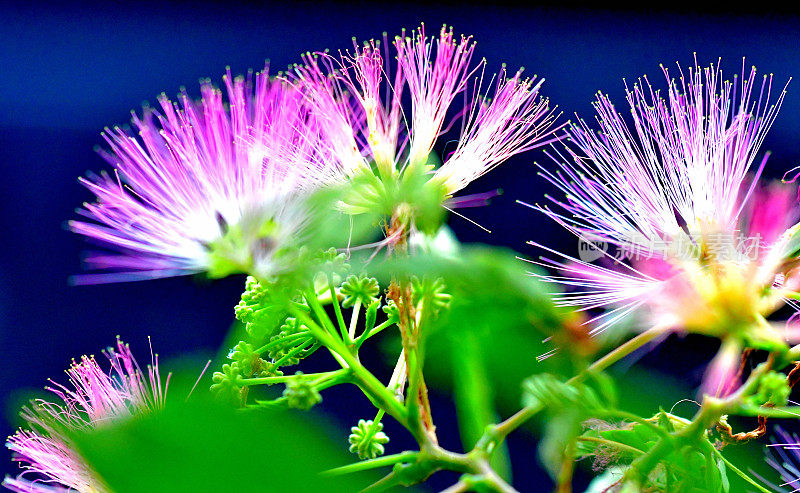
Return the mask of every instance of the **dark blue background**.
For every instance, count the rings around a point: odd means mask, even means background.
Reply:
[[[0,6],[0,392],[7,419],[16,412],[18,390],[42,387],[48,377],[60,379],[71,357],[99,351],[119,334],[142,353],[148,334],[163,357],[189,351],[214,352],[225,337],[242,284],[241,277],[203,284],[190,278],[70,288],[66,278],[81,271],[80,258],[85,242],[63,228],[76,206],[91,197],[75,180],[87,170],[106,169],[106,163],[92,151],[104,126],[129,121],[129,111],[163,91],[172,97],[183,84],[195,94],[199,77],[210,77],[217,83],[228,64],[234,73],[261,68],[268,57],[277,70],[297,61],[301,51],[350,48],[352,35],[362,40],[426,23],[432,33],[443,23],[452,24],[458,33],[473,34],[491,70],[504,63],[547,78],[543,92],[570,117],[574,111],[591,118],[590,101],[597,90],[607,91],[622,105],[622,78],[632,80],[646,73],[660,85],[659,64],[691,63],[694,51],[702,65],[722,58],[727,75],[739,71],[743,55],[763,73],[774,72],[778,90],[790,76],[800,76],[800,24],[794,12],[761,13],[753,6],[739,13],[670,11],[595,11],[576,6],[562,10],[543,7],[513,8],[496,2],[459,4],[304,3],[266,6],[234,1],[173,4],[115,2],[39,6],[7,4]],[[471,217],[494,231],[490,236],[455,217],[450,221],[459,238],[508,246],[529,255],[536,253],[524,244],[531,238],[575,254],[575,241],[538,214],[514,203],[518,199],[536,203],[547,189],[531,162],[546,159],[538,150],[510,162],[472,186],[470,192],[502,187],[506,192],[489,207],[468,211]],[[800,90],[791,86],[784,107],[764,146],[774,152],[767,173],[777,177],[800,162],[797,134],[800,127]],[[516,462],[520,488],[535,492],[538,474],[531,451]],[[0,437],[12,433],[11,419],[0,420]],[[6,450],[0,459],[4,471],[12,471]],[[454,432],[454,425],[443,425],[445,433]]]

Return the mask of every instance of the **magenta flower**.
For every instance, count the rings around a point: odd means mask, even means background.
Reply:
[[[342,181],[374,166],[382,179],[396,177],[410,167],[429,167],[428,158],[438,137],[447,130],[446,115],[457,95],[464,93],[468,102],[463,130],[454,151],[431,176],[443,187],[447,195],[451,195],[514,154],[545,144],[555,131],[552,125],[556,117],[547,100],[538,96],[542,80],[522,78],[521,71],[508,78],[504,69],[491,84],[495,89],[484,91],[482,87],[484,62],[472,63],[475,44],[469,37],[456,37],[451,29],[442,28],[437,39],[428,37],[422,26],[410,36],[399,35],[392,45],[397,63],[391,67],[388,42],[385,37],[383,53],[380,43],[373,40],[351,53],[340,53],[338,57],[325,53],[307,54],[302,65],[295,66],[292,83],[304,94],[327,141],[330,156],[336,162],[330,167],[338,170]],[[411,114],[409,119],[403,114],[402,99],[405,90],[410,94]]]
[[[800,491],[800,440],[796,434],[790,434],[780,427],[776,425],[775,429],[776,437],[768,447],[770,447],[766,462],[778,472],[783,482],[778,486],[771,484],[769,485],[779,491],[786,491],[779,488],[789,487],[791,492],[796,492]]]
[[[110,362],[110,371],[104,371],[93,357],[83,356],[79,362],[73,362],[68,370],[69,386],[52,382],[54,386],[46,388],[57,396],[62,403],[54,403],[43,400],[36,401],[32,409],[24,408],[22,414],[31,429],[19,429],[5,444],[14,454],[14,460],[19,462],[24,470],[17,478],[6,477],[2,484],[12,491],[38,493],[69,491],[99,493],[109,490],[74,449],[63,430],[87,430],[101,427],[114,421],[163,409],[169,378],[162,384],[156,356],[144,372],[130,353],[129,347],[118,339],[115,348],[109,348],[103,352]]]
[[[668,86],[665,94],[653,89],[646,77],[627,89],[627,100],[633,120],[632,128],[605,95],[599,93],[594,104],[600,129],[596,131],[580,118],[567,132],[571,145],[552,156],[559,165],[558,171],[543,170],[543,175],[566,195],[566,201],[553,200],[557,208],[535,207],[584,240],[600,247],[581,260],[555,252],[561,259],[543,259],[541,264],[561,270],[561,275],[543,278],[572,289],[555,295],[557,303],[585,310],[611,307],[594,319],[596,333],[631,315],[650,326],[693,331],[724,338],[747,334],[750,340],[782,345],[789,334],[784,327],[768,323],[764,318],[785,301],[796,278],[795,263],[786,260],[791,233],[783,233],[796,215],[785,191],[772,188],[761,191],[756,182],[766,162],[767,155],[757,164],[752,185],[746,182],[747,173],[752,170],[759,148],[783,101],[785,89],[771,102],[771,76],[757,82],[755,68],[732,82],[724,81],[717,65],[701,69],[697,64],[674,80],[664,68]],[[726,353],[714,361],[712,386],[728,388],[736,356]]]
[[[118,251],[114,254],[92,254],[86,261],[92,267],[111,270],[110,274],[80,277],[81,282],[153,278],[205,271],[216,277],[235,271],[270,273],[276,266],[275,251],[298,238],[306,217],[297,196],[331,181],[331,173],[326,174],[325,160],[319,155],[318,132],[303,105],[303,97],[287,83],[270,79],[266,70],[248,78],[225,76],[227,105],[221,92],[207,81],[201,85],[202,100],[196,102],[183,92],[177,105],[163,95],[159,98],[160,110],[146,108],[142,118],[132,117],[138,138],[117,127],[103,135],[111,150],[102,154],[116,169],[113,177],[105,174],[80,179],[97,197],[96,203],[86,204],[79,212],[91,221],[71,221],[70,229]],[[292,162],[282,157],[291,155],[297,159]]]

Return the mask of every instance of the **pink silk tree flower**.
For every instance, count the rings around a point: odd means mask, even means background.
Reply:
[[[665,68],[667,91],[655,91],[646,77],[626,89],[632,127],[607,97],[599,93],[595,102],[599,130],[594,130],[581,118],[567,130],[568,144],[550,155],[559,166],[555,171],[543,169],[542,175],[565,194],[565,200],[551,199],[556,207],[535,207],[596,248],[578,259],[550,250],[561,258],[543,258],[541,264],[562,272],[542,279],[571,289],[554,295],[559,304],[586,310],[610,308],[593,319],[596,333],[632,315],[648,326],[695,332],[738,341],[743,338],[765,347],[784,347],[791,333],[784,324],[769,323],[764,318],[792,297],[789,289],[796,277],[792,230],[786,230],[798,217],[784,190],[774,187],[759,189],[756,184],[768,156],[757,163],[752,183],[746,182],[761,144],[783,101],[785,89],[771,102],[771,76],[758,81],[754,68],[731,81],[724,81],[718,65],[701,68],[696,64],[675,80]],[[734,350],[717,358],[709,385],[728,388]],[[724,348],[738,347],[732,340]]]
[[[800,440],[796,433],[789,433],[779,426],[776,426],[774,430],[776,435],[768,446],[769,450],[766,461],[769,465],[779,473],[782,483],[777,485],[763,478],[758,477],[766,482],[777,491],[787,491],[796,492],[800,491]]]
[[[89,220],[69,222],[72,230],[117,251],[111,254],[97,254],[87,257],[89,266],[111,272],[79,277],[78,282],[144,279],[203,272],[215,278],[239,271],[268,273],[280,267],[274,256],[279,247],[299,239],[306,219],[298,198],[330,182],[334,175],[324,169],[327,160],[320,156],[319,133],[303,104],[303,97],[287,83],[270,78],[266,70],[253,76],[232,78],[229,70],[225,77],[225,95],[208,81],[202,83],[199,102],[182,93],[177,104],[159,96],[160,110],[146,108],[143,117],[132,116],[138,138],[117,126],[103,134],[110,149],[101,153],[115,168],[113,177],[105,174],[80,179],[97,197],[78,211]],[[298,158],[293,163],[275,158],[287,154]]]
[[[68,370],[69,385],[62,385],[51,381],[54,386],[47,388],[59,398],[61,403],[38,400],[33,403],[33,408],[24,408],[21,415],[29,425],[29,429],[19,429],[5,444],[14,454],[14,458],[24,470],[17,478],[6,477],[2,484],[13,492],[40,493],[76,491],[82,493],[102,493],[110,491],[77,452],[64,430],[78,431],[95,429],[115,421],[160,410],[164,405],[169,378],[162,384],[156,356],[145,371],[138,365],[128,346],[118,339],[115,347],[102,351],[110,363],[110,371],[104,371],[94,357],[84,356],[78,362],[74,361]]]
[[[556,114],[539,92],[543,80],[522,77],[521,71],[508,78],[505,68],[492,80],[487,91],[482,87],[485,61],[473,63],[475,44],[470,37],[456,37],[451,29],[443,27],[436,38],[427,36],[423,25],[407,37],[404,32],[391,43],[372,40],[350,52],[334,55],[327,53],[306,54],[303,64],[294,67],[291,83],[303,93],[332,150],[326,154],[335,160],[331,167],[339,170],[342,181],[364,172],[375,173],[385,181],[398,180],[410,169],[429,173],[431,182],[441,187],[445,197],[449,197],[512,155],[546,144],[554,139]],[[438,169],[428,160],[436,140],[456,122],[445,121],[456,97],[463,94],[466,100],[466,108],[457,115],[464,118],[464,125],[455,149]],[[408,93],[410,116],[404,113],[402,99]],[[364,211],[354,206],[351,211]]]

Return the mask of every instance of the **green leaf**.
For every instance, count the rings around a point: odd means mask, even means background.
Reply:
[[[495,408],[493,392],[482,354],[481,347],[475,334],[467,332],[455,343],[451,347],[453,365],[452,369],[454,381],[454,397],[458,419],[459,429],[464,450],[471,450],[485,431],[486,426],[499,421]],[[503,479],[510,480],[511,471],[507,446],[504,441],[500,449],[495,451],[491,459],[491,466]]]
[[[559,475],[563,461],[568,460],[573,460],[572,457],[566,457],[567,451],[581,431],[581,424],[585,417],[579,410],[566,408],[560,412],[550,414],[546,422],[544,436],[540,442],[538,452],[541,462],[553,479],[556,479]]]
[[[606,405],[595,390],[583,383],[568,383],[553,375],[546,373],[530,376],[523,384],[523,405],[527,407],[541,407],[549,409],[575,408],[580,409],[588,414],[597,409],[603,409]]]
[[[324,427],[290,413],[278,411],[260,411],[238,412],[211,402],[196,400],[185,405],[178,400],[169,402],[164,411],[104,426],[85,434],[75,433],[73,438],[81,454],[116,493],[136,492],[259,491],[315,491],[352,492],[364,487],[369,479],[361,476],[355,485],[350,478],[320,478],[317,473],[325,469],[348,462],[345,446],[332,444]]]
[[[446,254],[422,253],[406,258],[395,258],[381,262],[377,258],[356,270],[366,270],[386,285],[394,277],[442,279],[450,298],[450,306],[437,317],[425,321],[424,334],[425,353],[436,356],[425,360],[426,384],[450,393],[454,385],[452,354],[458,350],[459,341],[468,333],[474,335],[480,348],[489,384],[493,391],[494,405],[503,414],[510,414],[519,409],[521,381],[532,374],[542,372],[570,376],[584,366],[575,364],[569,351],[572,345],[556,343],[551,338],[563,333],[566,325],[575,324],[576,318],[572,313],[553,304],[550,293],[553,289],[528,274],[534,267],[518,259],[513,251],[478,245],[463,246],[455,252],[451,246]],[[557,345],[563,348],[554,356],[539,362],[536,357],[554,349]],[[384,308],[392,317],[397,315],[390,301]],[[355,255],[350,261],[355,265],[360,261]]]

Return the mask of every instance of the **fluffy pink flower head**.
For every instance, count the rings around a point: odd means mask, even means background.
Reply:
[[[87,430],[103,426],[113,421],[158,410],[164,405],[168,380],[162,384],[156,356],[145,372],[140,368],[127,345],[118,340],[115,348],[109,348],[103,352],[110,362],[110,371],[104,371],[93,357],[83,356],[79,362],[74,362],[66,372],[69,378],[69,385],[54,384],[49,388],[63,403],[55,403],[42,400],[35,401],[32,409],[24,408],[22,414],[31,429],[19,429],[5,444],[14,454],[14,460],[19,462],[24,471],[16,478],[7,477],[2,485],[15,492],[38,493],[76,491],[82,493],[101,493],[109,490],[76,451],[64,430]]]
[[[160,110],[146,108],[143,117],[132,116],[138,138],[122,128],[108,129],[104,136],[111,150],[101,153],[115,168],[114,175],[89,176],[80,180],[98,197],[79,212],[90,220],[70,222],[71,229],[118,252],[88,256],[87,263],[92,267],[111,270],[112,274],[79,277],[79,281],[142,279],[206,271],[213,276],[223,276],[233,271],[270,272],[280,267],[275,255],[281,246],[296,240],[301,235],[306,215],[298,197],[334,179],[318,152],[316,125],[303,106],[303,97],[287,83],[270,78],[266,70],[253,76],[232,78],[229,70],[225,77],[225,95],[208,81],[202,82],[200,102],[192,100],[185,92],[180,95],[178,104],[159,96]],[[293,155],[294,161],[282,158]]]
[[[546,143],[556,130],[552,125],[556,117],[547,100],[538,96],[542,80],[523,78],[520,71],[508,78],[504,68],[489,84],[494,89],[484,90],[483,77],[484,60],[473,64],[475,44],[470,37],[456,37],[451,29],[443,27],[436,38],[427,36],[423,25],[407,37],[404,32],[390,44],[385,35],[383,44],[373,40],[337,56],[326,53],[306,54],[302,65],[294,66],[292,83],[303,93],[328,142],[330,156],[343,181],[366,172],[373,172],[385,182],[399,179],[408,169],[431,174],[430,181],[439,185],[446,196],[452,195],[483,174],[513,155]],[[458,116],[464,116],[462,132],[455,149],[438,169],[428,160],[435,142],[455,121],[447,123],[447,114],[459,94],[465,95],[467,106]],[[404,93],[410,101],[410,116],[404,112]],[[358,212],[364,210],[352,206],[352,211]]]
[[[787,300],[795,266],[791,231],[784,233],[796,217],[787,193],[776,188],[760,189],[756,183],[766,161],[766,155],[756,167],[752,184],[745,179],[756,161],[759,148],[783,101],[785,89],[773,101],[770,76],[758,81],[754,68],[727,82],[717,65],[701,68],[696,63],[676,79],[663,69],[668,84],[666,94],[653,89],[646,77],[626,90],[633,126],[620,114],[606,95],[598,94],[596,103],[598,132],[580,119],[568,129],[569,144],[552,156],[560,167],[555,171],[543,170],[543,175],[566,195],[566,200],[553,200],[557,208],[536,207],[584,240],[600,245],[594,258],[577,259],[555,252],[561,259],[543,259],[542,264],[561,270],[562,275],[543,278],[572,289],[555,295],[560,304],[584,309],[611,308],[593,320],[599,332],[632,313],[650,325],[747,340],[750,345],[784,345],[788,334],[784,327],[768,323],[764,318]],[[719,358],[714,373],[734,367],[728,355]],[[726,375],[713,378],[727,388]]]

